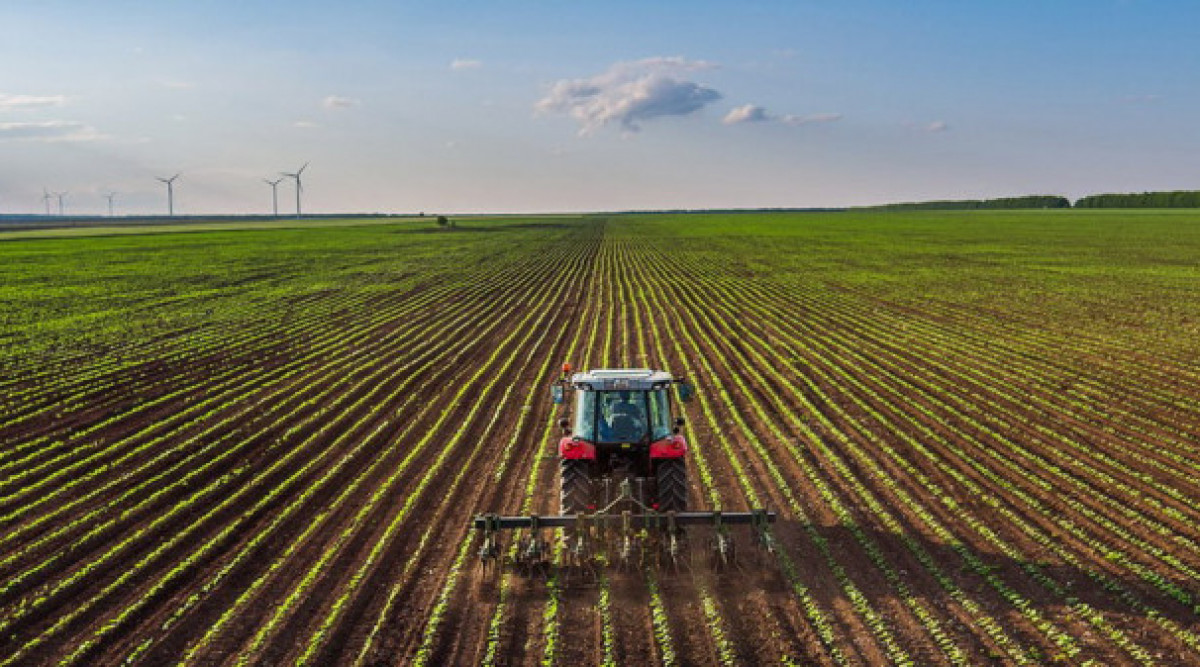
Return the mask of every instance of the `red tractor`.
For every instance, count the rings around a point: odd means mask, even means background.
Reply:
[[[748,512],[688,511],[687,443],[680,433],[684,420],[671,414],[670,388],[675,385],[682,401],[689,401],[694,391],[689,383],[666,372],[646,369],[603,369],[571,374],[570,365],[564,365],[562,377],[552,386],[554,402],[574,407],[559,423],[564,432],[558,446],[560,470],[560,515],[504,516],[489,514],[476,516],[473,523],[483,537],[479,554],[485,566],[500,559],[500,532],[507,530],[525,530],[511,561],[527,571],[546,568],[554,558],[544,530],[564,528],[566,548],[559,563],[585,566],[590,572],[598,562],[651,563],[666,559],[678,565],[683,558],[687,526],[711,527],[710,561],[719,568],[732,563],[736,554],[729,525],[752,525],[757,545],[769,551],[775,548],[770,529],[776,514],[758,508]]]
[[[680,432],[685,420],[680,416],[673,419],[669,397],[671,385],[678,385],[681,400],[690,401],[692,387],[666,372],[643,369],[613,370],[607,369],[576,373],[568,378],[569,366],[564,369],[564,377],[555,387],[555,403],[562,403],[564,390],[575,393],[571,418],[559,421],[567,433],[559,442],[561,496],[560,508],[563,515],[594,511],[608,506],[618,498],[623,484],[630,484],[630,497],[640,505],[661,513],[686,511],[688,496],[686,461],[687,444]]]

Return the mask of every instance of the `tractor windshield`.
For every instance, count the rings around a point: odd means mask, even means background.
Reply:
[[[668,437],[671,433],[670,416],[666,389],[647,391],[579,391],[577,395],[574,430],[575,434],[582,439],[595,442],[640,442]]]

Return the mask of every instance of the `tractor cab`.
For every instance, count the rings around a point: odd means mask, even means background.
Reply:
[[[575,392],[574,403],[570,429],[574,438],[599,446],[612,445],[628,448],[644,445],[671,437],[676,426],[672,419],[669,397],[669,386],[678,381],[667,372],[644,369],[623,369],[619,370],[593,370],[583,373],[576,373],[563,383]],[[684,401],[690,396],[690,386],[683,383],[679,388]],[[561,395],[556,392],[556,402],[562,402]]]
[[[671,416],[665,388],[645,390],[581,390],[577,392],[575,404],[573,432],[578,438],[598,444],[645,443],[671,436]]]

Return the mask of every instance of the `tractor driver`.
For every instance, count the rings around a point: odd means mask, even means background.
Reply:
[[[610,406],[604,435],[606,440],[641,440],[645,430],[645,419],[643,410],[635,401],[634,396],[635,392],[629,391],[617,392],[617,398]]]

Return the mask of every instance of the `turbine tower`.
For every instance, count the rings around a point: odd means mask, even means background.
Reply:
[[[113,206],[113,200],[117,192],[111,192],[104,195],[104,196],[108,201],[108,217],[114,217]]]
[[[157,180],[167,185],[168,199],[168,213],[169,217],[173,217],[173,183],[182,174],[178,173],[177,174],[169,178],[156,177]]]
[[[45,187],[43,189],[43,200],[45,208],[45,214],[48,218],[51,214],[50,209],[50,199],[53,197]]]
[[[53,193],[58,201],[58,216],[64,216],[64,197],[70,192],[62,192],[58,193]]]
[[[274,181],[263,179],[265,183],[271,186],[272,191],[273,211],[274,218],[279,216],[278,205],[277,188],[278,184],[284,180],[282,177]]]
[[[307,161],[303,166],[294,173],[281,172],[281,176],[292,178],[295,180],[296,186],[296,217],[301,218],[301,198],[302,186],[301,175],[308,165]]]

